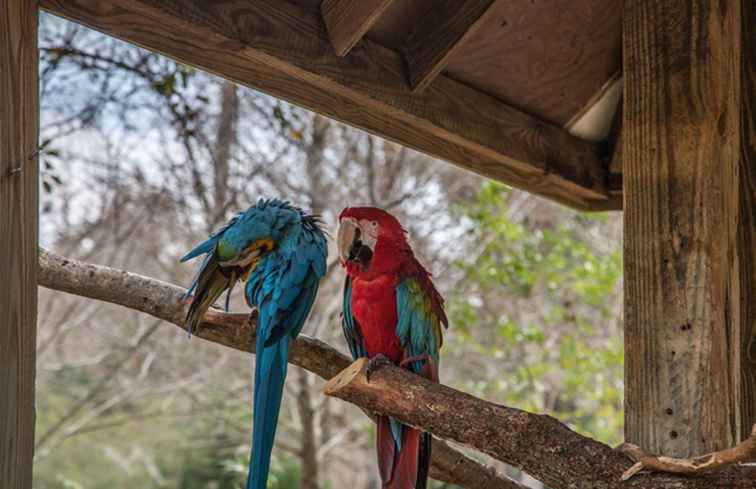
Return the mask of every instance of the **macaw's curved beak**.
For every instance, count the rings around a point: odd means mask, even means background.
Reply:
[[[228,291],[226,302],[226,309],[228,309],[228,304],[231,292],[236,283],[242,278],[245,270],[236,266],[227,267],[222,265],[214,255],[208,255],[193,285],[188,294],[193,291],[192,299],[186,316],[185,327],[190,335],[195,331],[207,311],[224,292]]]
[[[347,217],[340,220],[337,236],[337,242],[340,260],[343,266],[350,262],[360,264],[364,270],[368,268],[373,255],[373,250],[362,241],[363,232],[357,220],[353,218]]]

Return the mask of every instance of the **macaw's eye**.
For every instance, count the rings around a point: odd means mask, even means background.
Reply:
[[[374,220],[370,222],[370,224],[373,229],[374,227],[374,229],[378,227],[378,222]]]

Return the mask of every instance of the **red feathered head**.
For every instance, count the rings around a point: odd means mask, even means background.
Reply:
[[[370,270],[387,272],[393,266],[401,263],[402,257],[411,252],[406,236],[406,231],[395,217],[382,209],[371,207],[347,207],[340,213],[337,240],[341,264],[349,270],[359,270],[366,272]]]

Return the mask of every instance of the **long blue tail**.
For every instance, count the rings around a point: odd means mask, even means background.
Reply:
[[[287,362],[289,346],[289,335],[285,335],[279,340],[266,348],[263,341],[257,341],[254,396],[252,450],[247,485],[247,489],[266,489],[272,451],[281,402],[284,383],[287,371]]]

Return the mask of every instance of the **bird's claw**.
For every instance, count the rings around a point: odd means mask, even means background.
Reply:
[[[390,363],[389,359],[385,355],[381,354],[378,354],[373,357],[369,359],[365,368],[365,374],[367,382],[370,382],[371,375],[376,371],[382,366]]]
[[[400,362],[399,367],[405,367],[411,363],[414,362],[426,361],[429,362],[432,360],[428,353],[424,353],[422,354],[405,358]]]

